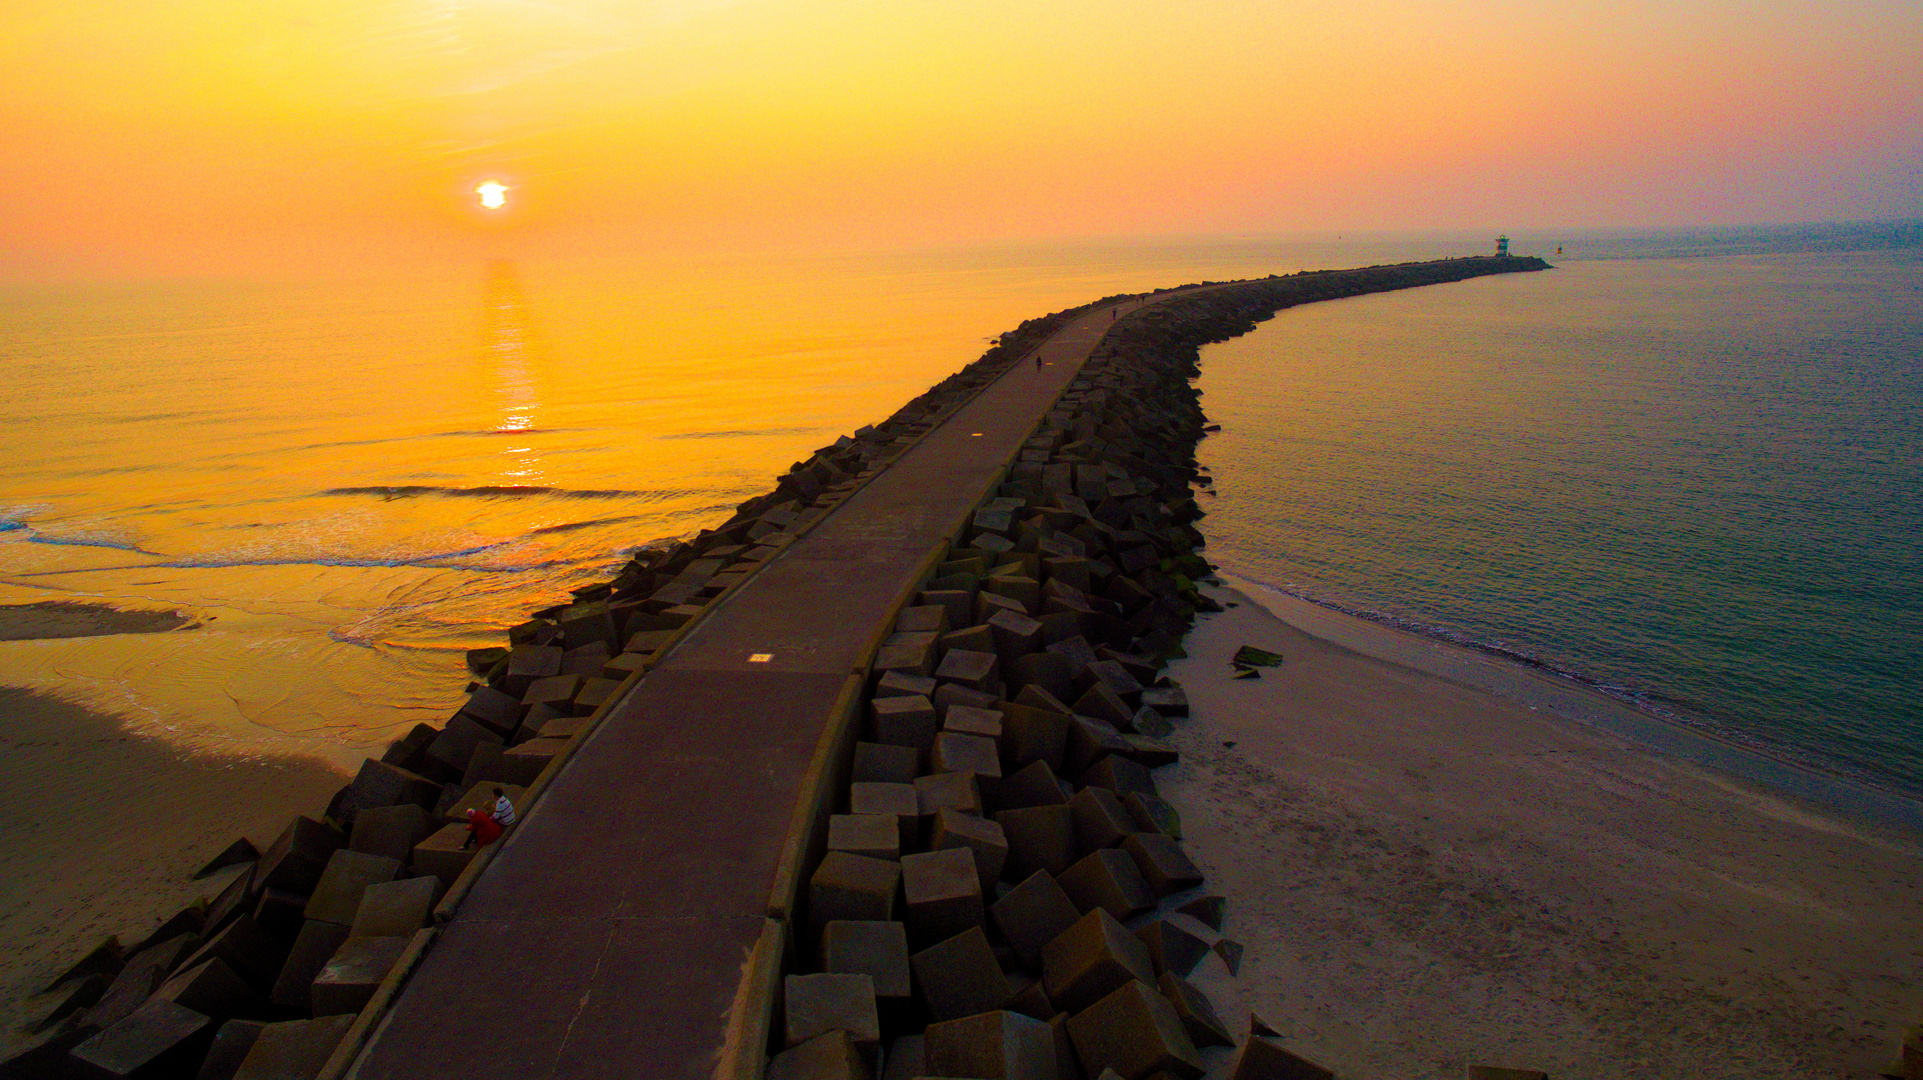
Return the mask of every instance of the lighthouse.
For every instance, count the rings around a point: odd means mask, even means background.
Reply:
[[[1496,241],[1496,257],[1505,257],[1509,256],[1509,238],[1505,235],[1498,237]]]

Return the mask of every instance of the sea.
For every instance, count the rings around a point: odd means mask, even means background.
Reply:
[[[519,257],[377,277],[0,285],[0,605],[60,600],[187,612],[199,626],[170,633],[0,642],[0,683],[51,690],[188,748],[246,756],[304,754],[348,764],[417,721],[444,719],[467,683],[462,651],[501,642],[504,627],[608,574],[635,551],[718,523],[798,458],[892,411],[1026,319],[1112,294],[1190,283],[1490,252],[1493,236],[1365,234],[1120,240],[906,252],[561,260]],[[1923,716],[1915,677],[1923,656],[1923,222],[1631,232],[1515,231],[1510,246],[1556,268],[1288,309],[1244,337],[1204,348],[1200,386],[1217,431],[1200,446],[1208,555],[1228,573],[1355,614],[1513,659],[1629,701],[1672,723],[1904,798],[1923,798]]]

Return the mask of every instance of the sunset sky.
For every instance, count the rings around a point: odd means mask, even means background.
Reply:
[[[507,234],[530,249],[575,252],[753,245],[902,247],[1063,237],[1306,230],[1499,229],[1831,220],[1923,216],[1923,7],[1913,1],[1517,3],[1500,0],[972,0],[463,0],[12,0],[0,44],[0,271],[13,275],[285,268],[359,257],[396,263],[466,254]],[[480,210],[474,185],[491,177],[510,186],[507,208]]]

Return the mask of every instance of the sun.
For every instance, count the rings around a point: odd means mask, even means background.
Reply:
[[[504,206],[506,201],[506,192],[510,189],[498,181],[490,179],[478,184],[475,190],[480,197],[481,206],[488,209],[498,209]]]

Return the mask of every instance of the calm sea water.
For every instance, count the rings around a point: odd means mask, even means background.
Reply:
[[[10,377],[0,416],[0,604],[59,598],[189,610],[207,622],[190,633],[0,644],[0,683],[44,687],[123,713],[182,742],[240,752],[305,751],[347,761],[414,721],[444,716],[465,682],[459,650],[498,642],[502,628],[607,572],[637,546],[712,525],[811,449],[891,411],[1024,319],[1103,295],[1194,281],[1482,252],[1481,238],[1377,237],[1090,245],[864,257],[579,265],[500,263],[399,280],[292,285],[245,282],[0,289],[0,352]],[[1257,579],[1470,641],[1501,644],[1707,723],[1842,767],[1923,784],[1923,721],[1901,687],[1917,655],[1918,279],[1914,230],[1518,238],[1518,251],[1569,250],[1561,270],[1295,309],[1206,355],[1206,406],[1227,428],[1202,451],[1221,480],[1206,527],[1216,560]]]
[[[1204,353],[1203,387],[1211,416],[1225,426],[1202,450],[1219,481],[1205,521],[1213,558],[1260,582],[1410,628],[1527,657],[1719,735],[1913,795],[1923,794],[1923,706],[1916,689],[1923,658],[1923,248],[1563,262],[1558,269],[1303,307]]]

